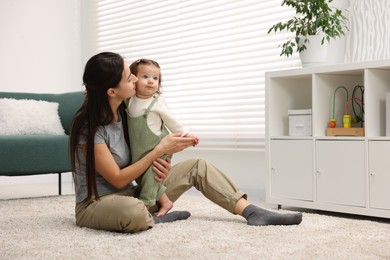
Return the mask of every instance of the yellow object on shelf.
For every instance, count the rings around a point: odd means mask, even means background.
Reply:
[[[352,120],[350,115],[344,115],[343,120],[344,128],[351,128],[351,124]]]

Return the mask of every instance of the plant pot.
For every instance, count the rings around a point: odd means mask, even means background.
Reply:
[[[344,63],[345,61],[346,39],[346,35],[343,36],[335,39],[331,39],[329,43],[327,44],[329,45],[328,50],[327,60],[326,64],[335,64]],[[350,5],[350,1],[348,0],[333,0],[333,2],[329,4],[331,8],[336,8],[341,10],[344,16],[348,16],[348,9]]]
[[[306,44],[307,49],[302,52],[299,53],[300,59],[301,59],[302,67],[309,67],[323,65],[327,62],[328,43],[326,41],[322,46],[321,41],[323,37],[323,34],[319,34],[317,35],[308,36],[309,41],[310,42]],[[303,38],[299,41],[303,41],[304,39]]]
[[[326,40],[322,46],[321,41],[323,36],[323,32],[318,35],[312,36],[308,36],[310,43],[306,45],[307,49],[299,54],[301,59],[302,67],[309,67],[316,66],[337,64],[344,63],[345,57],[346,39],[345,35],[338,38],[332,39],[328,43]],[[343,15],[347,16],[347,12],[350,5],[349,0],[335,0],[330,4],[331,8],[335,8],[340,9],[343,13]]]

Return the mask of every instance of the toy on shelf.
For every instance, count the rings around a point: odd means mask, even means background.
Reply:
[[[350,99],[348,91],[344,86],[340,86],[336,88],[333,94],[333,104],[332,117],[329,122],[329,128],[326,129],[326,136],[364,136],[364,130],[363,126],[364,120],[364,104],[363,100],[364,96],[364,86],[357,85],[353,90],[352,96]],[[337,127],[337,121],[335,118],[335,114],[336,92],[341,89],[345,90],[346,96],[345,109],[345,113],[343,117],[343,127]],[[351,105],[354,114],[353,118],[348,111],[348,106]],[[361,98],[356,97],[356,92],[361,91]],[[352,124],[361,124],[357,127],[352,127]]]
[[[347,114],[343,116],[343,122],[344,128],[351,128],[351,120],[352,122],[351,117],[349,114]]]

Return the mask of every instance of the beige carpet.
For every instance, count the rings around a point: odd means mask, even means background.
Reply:
[[[192,214],[190,219],[167,224],[161,224],[150,230],[133,235],[99,231],[76,227],[74,217],[74,195],[8,200],[0,200],[0,259],[194,259],[386,259],[390,259],[390,221],[377,219],[359,218],[343,215],[334,216],[310,213],[304,213],[303,224],[296,226],[281,226],[253,227],[246,225],[243,218],[231,214],[209,202],[202,197],[190,194],[182,197],[175,205],[175,209],[189,209]]]

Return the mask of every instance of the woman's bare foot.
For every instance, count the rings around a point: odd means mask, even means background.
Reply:
[[[159,216],[163,216],[172,209],[173,205],[172,201],[170,201],[170,200],[165,193],[160,197],[160,199],[158,201],[160,205],[160,207],[159,211],[154,215]]]

